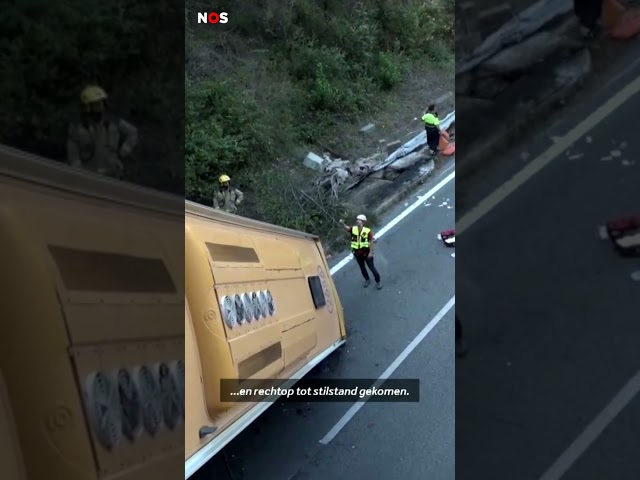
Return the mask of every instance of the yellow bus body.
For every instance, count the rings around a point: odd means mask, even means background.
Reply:
[[[0,478],[35,480],[57,478],[68,480],[105,479],[173,479],[182,474],[181,457],[185,457],[185,478],[191,475],[262,413],[276,398],[254,403],[220,403],[220,379],[278,378],[291,385],[343,344],[347,338],[342,309],[320,241],[315,236],[239,217],[188,202],[183,213],[181,199],[80,171],[0,145],[0,289],[4,297],[0,305],[0,443],[3,448]],[[240,317],[231,328],[222,308],[227,297],[256,311],[252,321]]]
[[[14,459],[13,464],[3,464],[2,478],[86,480],[97,479],[137,480],[149,478],[173,480],[181,475],[184,438],[184,332],[181,318],[184,305],[183,216],[181,199],[82,172],[5,147],[0,147],[0,284],[2,295],[0,307],[0,377],[2,394],[0,428],[3,451]]]
[[[276,399],[270,398],[252,403],[222,402],[220,396],[220,380],[272,379],[285,381],[283,387],[291,385],[345,342],[346,332],[342,307],[319,239],[314,236],[211,209],[198,204],[185,202],[185,290],[186,408],[189,413],[185,429],[185,477],[189,477],[255,419]]]

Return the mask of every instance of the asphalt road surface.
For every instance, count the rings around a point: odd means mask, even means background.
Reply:
[[[598,228],[611,218],[640,213],[640,64],[636,50],[619,75],[581,98],[580,104],[560,114],[556,124],[506,155],[499,167],[476,185],[458,185],[458,192],[465,190],[464,206],[458,201],[458,215],[456,307],[468,335],[469,355],[456,364],[456,479],[529,480],[638,480],[640,472],[640,282],[632,280],[631,273],[640,269],[640,260],[619,257],[608,241],[600,238]],[[518,171],[549,162],[519,187],[507,182]],[[498,203],[490,201],[478,208],[478,202],[499,188],[511,194]],[[473,206],[477,206],[473,224],[464,218]],[[555,143],[559,154],[539,157]]]
[[[240,480],[328,480],[347,478],[367,480],[388,478],[453,480],[455,472],[454,308],[451,308],[390,377],[420,379],[420,403],[366,403],[326,446],[320,443],[353,404],[333,403],[275,404],[210,462],[191,478],[195,480],[211,479]],[[324,378],[378,378],[454,296],[455,266],[454,250],[445,247],[437,238],[439,232],[453,227],[455,220],[455,180],[451,180],[380,238],[376,245],[375,259],[384,287],[379,291],[372,285],[365,290],[357,264],[353,261],[335,273],[334,277],[345,312],[349,335],[346,346],[309,375]],[[379,223],[386,225],[454,170],[451,163]],[[344,254],[332,260],[334,265],[343,258]],[[350,241],[345,233],[345,246]]]

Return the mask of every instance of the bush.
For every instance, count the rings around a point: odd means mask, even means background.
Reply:
[[[453,48],[453,0],[361,0],[353,3],[336,0],[263,0],[258,4],[235,11],[232,6],[226,8],[233,20],[233,28],[220,35],[210,35],[211,30],[188,28],[187,59],[208,52],[215,56],[217,71],[212,70],[203,80],[202,70],[187,72],[192,81],[188,88],[186,138],[187,196],[195,200],[210,197],[210,190],[219,174],[225,171],[241,182],[257,202],[251,214],[270,222],[315,232],[326,222],[329,209],[316,210],[309,201],[298,208],[305,196],[292,190],[290,172],[276,168],[300,146],[320,142],[335,131],[340,121],[353,121],[384,102],[383,92],[392,91],[403,79],[405,62],[422,62],[438,66],[451,64]],[[190,10],[207,9],[194,0],[189,0]]]
[[[182,194],[184,185],[182,162],[182,144],[183,118],[178,113],[176,100],[183,97],[182,77],[176,73],[182,69],[183,54],[174,48],[183,38],[182,26],[175,22],[183,12],[176,2],[137,2],[119,5],[91,0],[60,0],[56,2],[9,2],[0,20],[0,38],[5,46],[0,51],[0,62],[4,67],[0,80],[0,88],[3,93],[3,105],[0,114],[0,142],[55,160],[64,160],[68,122],[77,118],[79,111],[79,93],[86,84],[96,82],[101,84],[110,95],[110,105],[116,113],[128,119],[140,128],[140,144],[133,161],[132,170],[140,183]]]
[[[228,81],[220,81],[211,79],[198,84],[195,88],[189,88],[186,105],[185,152],[186,196],[194,200],[209,197],[216,178],[223,172],[235,172],[261,164],[269,163],[276,151],[276,142],[272,135],[276,132],[267,123],[256,103],[244,97],[243,93]]]
[[[341,204],[330,192],[318,186],[311,186],[303,187],[294,180],[286,168],[274,168],[244,175],[241,180],[252,191],[254,198],[261,199],[251,206],[243,205],[241,214],[271,223],[304,232],[323,236],[324,246],[328,251],[336,247],[342,250],[347,240],[338,222],[340,218],[348,220],[363,212],[359,211],[355,212]],[[372,225],[376,223],[375,215],[369,212],[365,212],[369,218]]]

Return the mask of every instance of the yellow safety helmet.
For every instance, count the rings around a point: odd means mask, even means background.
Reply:
[[[222,174],[219,178],[219,183],[221,183],[221,184],[226,182],[230,182],[230,180],[231,180],[229,176]]]
[[[105,100],[107,99],[107,95],[105,91],[99,86],[95,85],[91,85],[84,88],[80,96],[81,102],[85,105]]]

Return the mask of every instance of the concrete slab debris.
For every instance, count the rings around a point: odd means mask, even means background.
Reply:
[[[326,160],[316,154],[310,151],[305,158],[303,162],[304,166],[311,169],[318,171],[322,171],[325,165]]]

